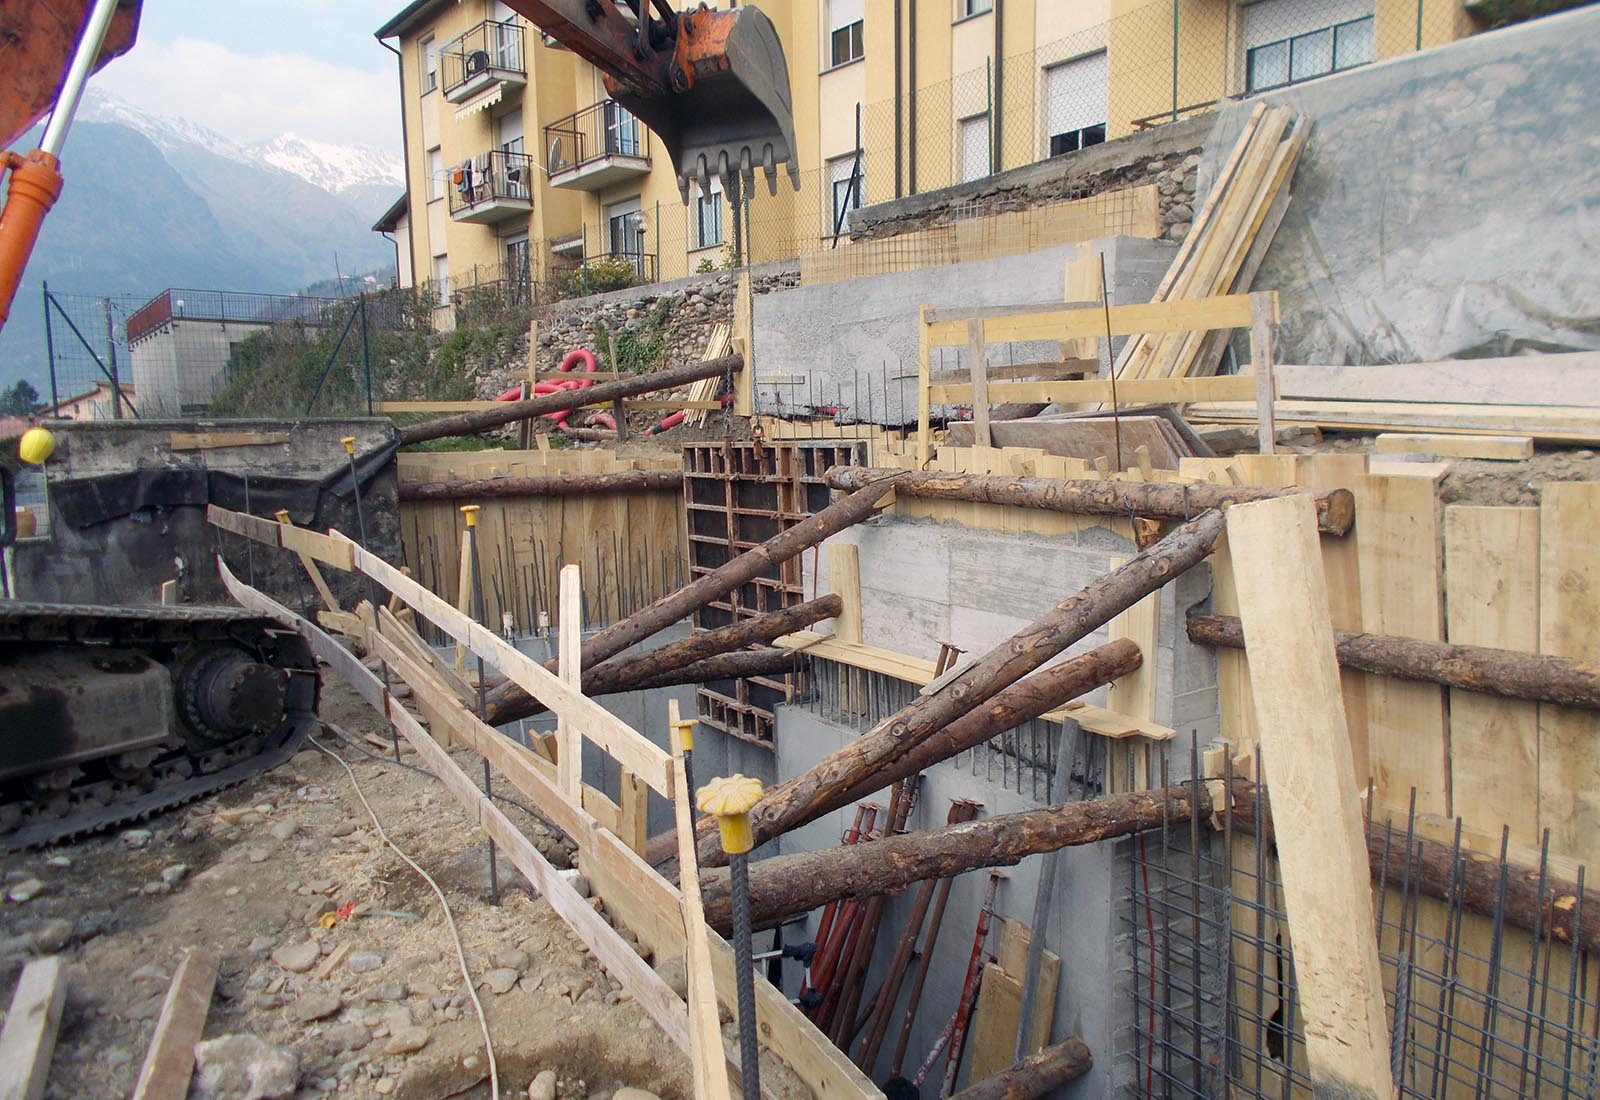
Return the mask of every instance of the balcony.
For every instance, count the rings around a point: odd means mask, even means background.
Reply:
[[[523,28],[515,21],[505,22],[485,21],[447,43],[439,54],[440,76],[444,98],[451,103],[462,104],[486,93],[503,92],[506,86],[520,87],[526,83]],[[484,105],[500,96],[491,94],[485,98]]]
[[[649,131],[630,113],[614,102],[604,101],[544,127],[548,174],[552,186],[594,191],[647,174],[650,170]]]
[[[527,155],[496,150],[478,155],[456,166],[452,171],[447,186],[450,215],[454,221],[479,224],[492,224],[516,217],[526,217],[532,210],[533,165]]]
[[[556,299],[566,299],[642,285],[656,281],[656,256],[638,251],[615,251],[588,256],[581,260],[571,259],[554,260],[550,266],[551,289]]]

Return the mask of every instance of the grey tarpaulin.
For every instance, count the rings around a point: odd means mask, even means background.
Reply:
[[[1309,114],[1314,129],[1293,182],[1293,200],[1252,287],[1280,291],[1279,362],[1332,365],[1407,362],[1600,348],[1600,30],[1600,8],[1589,6],[1264,95]],[[1202,179],[1214,178],[1255,100],[1227,105],[1206,145]]]

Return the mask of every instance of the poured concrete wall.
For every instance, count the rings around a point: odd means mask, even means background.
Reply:
[[[977,656],[1005,640],[1136,550],[1127,539],[1098,526],[1065,536],[1012,534],[882,516],[834,537],[859,546],[864,642],[931,659],[944,641]],[[1127,859],[1117,842],[1064,851],[1057,862],[1053,905],[1042,932],[1045,945],[1064,959],[1052,1041],[1077,1034],[1090,1046],[1096,1061],[1091,1072],[1061,1092],[1066,1097],[1110,1097],[1129,1087],[1132,998],[1114,993],[1127,983],[1131,960]],[[1180,730],[1169,750],[1169,775],[1174,781],[1186,775],[1191,731],[1201,746],[1219,736],[1219,707],[1215,654],[1190,645],[1180,628],[1183,612],[1209,594],[1209,571],[1201,566],[1161,592],[1157,651],[1157,721]],[[913,1032],[905,1069],[915,1072],[955,1008],[988,878],[980,870],[956,879]],[[909,827],[926,830],[943,824],[952,798],[971,798],[984,804],[983,816],[1029,809],[1038,804],[1003,779],[948,761],[924,772],[921,799]],[[808,704],[796,704],[777,711],[778,774],[792,777],[860,735],[855,729],[829,720]],[[1042,859],[1034,857],[1005,870],[996,913],[1030,925]],[[757,855],[835,847],[854,815],[853,810],[833,812],[765,847]],[[908,889],[888,903],[867,990],[877,989],[916,894]],[[898,1027],[898,1016],[873,1078],[884,1080]],[[786,929],[785,942],[800,942],[816,932],[815,913],[803,929]],[[1103,629],[1070,648],[1079,653],[1107,640]],[[1056,799],[1073,801],[1082,795],[1075,784]],[[1102,703],[1103,690],[1085,698]]]
[[[838,408],[841,420],[897,425],[917,420],[918,309],[1062,302],[1067,261],[1077,254],[1078,245],[1067,245],[1018,256],[914,270],[826,284],[779,289],[755,297],[755,399],[759,411],[766,414],[809,413],[814,407]],[[1095,253],[1105,255],[1109,295],[1113,305],[1147,301],[1169,265],[1178,245],[1144,238],[1111,237],[1089,243]],[[1061,348],[1055,343],[1033,342],[990,346],[989,362],[1001,364],[1059,360]],[[930,356],[933,371],[959,367],[964,349],[942,348]]]

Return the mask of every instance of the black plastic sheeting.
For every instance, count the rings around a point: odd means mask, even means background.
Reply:
[[[241,474],[197,468],[185,469],[140,469],[88,478],[52,481],[49,488],[53,512],[65,525],[81,530],[143,511],[214,505],[269,518],[281,509],[288,511],[293,522],[302,526],[314,524],[326,493],[343,502],[351,497],[350,465],[342,463],[318,479],[268,475],[246,478]],[[391,464],[399,444],[391,442],[355,458],[357,478],[363,491]]]

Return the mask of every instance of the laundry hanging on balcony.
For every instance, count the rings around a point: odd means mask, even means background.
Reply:
[[[465,100],[456,108],[455,116],[458,120],[477,111],[485,109],[501,101],[506,86],[502,81],[497,81],[489,87]]]

